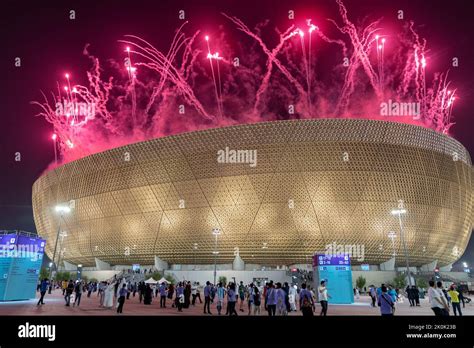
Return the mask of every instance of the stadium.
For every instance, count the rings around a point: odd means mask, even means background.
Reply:
[[[272,267],[308,263],[308,257],[318,252],[324,252],[329,244],[364,246],[364,259],[353,259],[353,264],[380,264],[403,252],[399,219],[390,212],[404,205],[403,232],[411,265],[419,267],[436,261],[441,266],[452,264],[462,255],[470,238],[474,215],[473,174],[469,153],[460,143],[452,138],[423,127],[392,122],[355,119],[316,119],[265,122],[211,129],[152,139],[88,156],[61,166],[42,175],[34,184],[32,197],[35,222],[39,235],[47,240],[46,252],[51,259],[59,229],[67,232],[67,236],[58,240],[63,260],[76,265],[93,266],[100,260],[111,265],[153,264],[156,257],[171,265],[212,264],[216,258],[218,264],[229,264],[239,255],[245,263]],[[57,214],[55,206],[68,203],[72,208],[69,214]],[[254,154],[253,163],[246,155],[232,159],[232,152],[242,154]],[[403,267],[405,260],[397,256],[395,265]],[[395,231],[395,240],[386,236]]]

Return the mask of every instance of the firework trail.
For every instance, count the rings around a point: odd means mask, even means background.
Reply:
[[[307,99],[306,92],[303,87],[281,62],[276,57],[277,54],[282,47],[285,41],[298,34],[300,31],[291,31],[293,26],[286,30],[284,34],[280,35],[280,42],[271,52],[261,38],[251,31],[241,20],[236,17],[231,17],[224,13],[221,13],[227,18],[233,22],[237,27],[237,29],[248,35],[250,37],[254,39],[261,47],[268,58],[266,68],[267,66],[267,72],[271,72],[273,63],[296,88],[299,93],[299,95]],[[261,87],[257,93],[256,99],[259,101],[264,92],[268,87],[268,80],[263,79]],[[258,105],[257,102],[254,111]]]
[[[40,113],[53,127],[53,137],[63,163],[114,147],[180,132],[234,124],[289,118],[359,117],[381,119],[380,104],[387,98],[403,101],[413,100],[420,104],[421,113],[418,119],[401,119],[401,121],[425,126],[447,134],[453,124],[452,113],[457,91],[449,86],[448,73],[433,73],[432,83],[427,82],[428,57],[426,51],[426,40],[420,38],[415,30],[413,22],[409,22],[397,40],[390,34],[390,53],[395,52],[392,47],[398,47],[398,52],[385,55],[385,43],[389,35],[380,28],[381,19],[357,27],[350,19],[342,0],[337,0],[340,25],[335,19],[327,19],[336,29],[336,37],[329,37],[307,19],[304,29],[292,25],[282,32],[276,29],[276,42],[271,49],[263,39],[268,21],[257,25],[253,31],[239,18],[221,13],[236,29],[252,40],[251,48],[242,44],[241,65],[236,69],[231,62],[233,46],[219,41],[219,52],[211,51],[209,37],[205,36],[206,48],[202,51],[202,42],[198,42],[199,30],[188,36],[184,33],[186,21],[177,29],[167,52],[163,53],[146,40],[134,35],[127,35],[119,42],[124,45],[126,56],[125,70],[121,64],[111,63],[114,78],[102,79],[103,70],[98,59],[90,54],[86,45],[83,53],[92,61],[92,67],[87,73],[88,86],[74,84],[73,75],[67,73],[64,80],[57,84],[57,91],[48,97],[42,91],[43,101],[34,103],[40,107]],[[324,83],[324,72],[313,75],[316,68],[312,39],[318,39],[318,53],[330,45],[338,45],[345,64],[335,64],[333,70],[327,69],[332,76]],[[189,105],[185,116],[176,114],[177,105]],[[288,116],[288,105],[296,103],[296,115]],[[226,103],[226,112],[224,112],[224,94]],[[309,43],[307,51],[305,37]],[[225,69],[221,64],[231,67]]]
[[[209,36],[206,36],[205,38],[207,46],[208,51],[207,58],[209,60],[214,87],[216,99],[216,102],[220,119],[222,119],[223,113],[223,111],[221,107],[220,96],[219,92],[221,84],[220,81],[220,73],[219,76],[219,91],[218,89],[212,60],[215,59],[217,64],[218,64],[218,62],[219,58],[217,53],[211,55],[211,51],[209,41]]]
[[[149,63],[141,62],[135,64],[138,66],[143,66],[155,71],[161,76],[166,76],[166,79],[172,82],[177,88],[179,92],[189,104],[195,107],[201,115],[207,119],[213,120],[216,117],[209,114],[201,103],[196,97],[193,90],[184,77],[183,71],[175,67],[169,59],[145,40],[139,37],[132,35],[125,35],[130,40],[120,40],[118,41],[132,46],[136,49],[130,51],[146,59]],[[189,45],[189,41],[184,40],[177,48],[178,49],[183,45]]]

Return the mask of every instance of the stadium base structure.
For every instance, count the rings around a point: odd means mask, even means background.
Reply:
[[[171,268],[176,265],[211,264],[231,264],[237,253],[245,263],[271,266],[307,263],[314,253],[323,253],[329,248],[351,250],[353,264],[381,264],[404,252],[402,236],[405,240],[411,266],[420,267],[436,260],[440,267],[453,263],[462,255],[470,238],[473,222],[473,172],[469,153],[459,142],[450,137],[419,126],[383,121],[340,119],[320,119],[266,122],[198,131],[144,141],[88,156],[61,166],[42,175],[34,184],[32,197],[35,222],[39,235],[47,239],[46,252],[51,258],[59,226],[68,236],[60,239],[58,247],[64,260],[84,267],[96,265],[96,258],[109,265],[153,265],[156,256]],[[74,206],[69,214],[58,215],[54,207],[72,201]],[[407,211],[402,217],[402,232],[398,217],[390,213],[401,206]],[[405,259],[397,257],[395,267],[405,266]]]

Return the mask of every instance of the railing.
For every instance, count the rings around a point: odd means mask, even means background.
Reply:
[[[29,237],[37,237],[39,236],[35,233],[25,231],[21,230],[0,230],[0,235],[14,234]]]

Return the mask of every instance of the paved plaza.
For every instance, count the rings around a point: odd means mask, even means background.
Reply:
[[[180,312],[175,308],[171,308],[171,301],[167,300],[167,308],[160,308],[159,302],[159,298],[153,298],[152,305],[146,305],[139,303],[138,293],[135,297],[131,295],[129,300],[126,300],[123,314],[117,314],[115,308],[111,309],[107,309],[99,307],[99,298],[96,293],[91,294],[89,299],[85,293],[81,299],[80,307],[66,306],[61,290],[56,290],[50,295],[46,293],[45,300],[45,305],[39,306],[35,305],[39,299],[24,301],[0,302],[0,315],[75,315],[163,315],[167,316],[172,315],[177,315],[179,316],[188,315],[192,316],[203,315],[203,310],[204,304],[199,303]],[[370,297],[362,295],[353,305],[329,305],[328,315],[369,315],[379,316],[380,312],[379,307],[374,308],[370,306]],[[421,307],[409,307],[409,303],[406,300],[402,303],[398,303],[395,315],[406,315],[433,316],[433,313],[429,306],[427,298],[421,300]],[[471,302],[462,309],[464,315],[474,315],[474,306]],[[240,305],[240,301],[236,307],[239,315],[248,315],[247,304],[244,305],[244,312],[239,311]],[[211,312],[217,317],[216,302],[211,305]],[[302,312],[298,311],[289,313],[290,316],[300,316]],[[315,315],[319,315],[321,306],[317,303],[316,308]],[[261,315],[266,316],[267,312],[265,311],[262,302],[261,311]],[[225,314],[225,305],[223,312]]]

